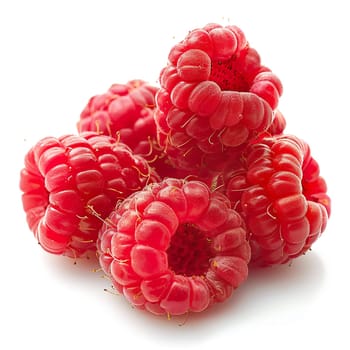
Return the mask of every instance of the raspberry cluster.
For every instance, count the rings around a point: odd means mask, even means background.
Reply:
[[[235,26],[208,25],[193,30],[170,50],[166,66],[160,69],[159,87],[139,79],[113,85],[104,93],[91,97],[77,121],[77,134],[42,138],[27,152],[19,179],[23,206],[29,228],[42,248],[49,253],[63,255],[75,259],[96,256],[101,268],[116,289],[135,307],[159,315],[178,315],[190,312],[201,312],[216,303],[226,301],[247,278],[249,269],[286,263],[306,253],[325,230],[332,209],[326,183],[307,143],[296,136],[285,133],[286,121],[278,106],[283,90],[281,81],[271,70],[262,64],[258,52],[250,46],[242,30]]]

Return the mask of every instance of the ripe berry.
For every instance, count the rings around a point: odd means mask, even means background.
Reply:
[[[88,103],[80,115],[80,119],[77,125],[79,132],[90,131],[95,131],[118,139],[130,147],[135,154],[141,155],[149,161],[153,161],[159,156],[160,150],[157,144],[156,127],[153,115],[155,104],[155,95],[158,89],[142,80],[132,80],[124,84],[113,84],[106,93],[91,97]]]
[[[260,57],[256,50],[250,47],[242,31],[233,25],[224,27],[211,23],[203,28],[191,31],[184,40],[174,46],[168,56],[168,65],[162,69],[160,76],[161,87],[156,96],[157,107],[155,113],[155,117],[159,133],[165,135],[164,146],[173,163],[179,167],[197,169],[208,168],[216,170],[222,169],[228,154],[226,150],[238,149],[258,133],[267,129],[273,120],[273,111],[277,106],[279,97],[282,93],[282,85],[279,79],[267,68],[260,63]]]
[[[263,266],[284,263],[303,254],[309,250],[312,245],[325,229],[330,212],[330,200],[327,194],[327,187],[324,179],[320,176],[318,163],[311,157],[309,146],[304,142],[293,136],[286,135],[264,137],[249,145],[243,154],[241,167],[228,174],[226,182],[226,193],[232,204],[242,215],[245,219],[252,251],[251,263]]]
[[[113,284],[135,307],[147,310],[155,314],[164,314],[179,315],[189,311],[198,312],[202,311],[212,304],[226,300],[239,285],[246,279],[248,271],[247,264],[250,258],[250,248],[246,238],[246,232],[242,218],[235,210],[231,209],[228,199],[220,193],[211,193],[208,187],[202,182],[167,178],[160,183],[148,186],[143,190],[133,194],[117,206],[101,229],[97,245],[100,263],[104,271],[111,279]]]
[[[111,137],[90,132],[84,132],[80,136],[68,135],[59,138],[49,137],[43,139],[30,149],[25,158],[25,166],[20,175],[20,187],[23,193],[22,201],[28,224],[43,249],[51,253],[67,255],[74,258],[86,255],[88,251],[95,250],[97,235],[103,219],[108,216],[118,200],[124,199],[134,191],[142,189],[146,184],[158,180],[157,176],[151,171],[146,161],[139,156],[135,156],[126,145],[117,142]]]

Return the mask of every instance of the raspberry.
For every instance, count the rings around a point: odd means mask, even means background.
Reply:
[[[174,46],[170,52],[168,65],[161,70],[160,77],[161,87],[156,96],[157,107],[155,113],[155,117],[159,133],[166,135],[164,147],[172,161],[178,167],[198,169],[205,168],[217,170],[222,169],[228,154],[232,148],[240,147],[257,134],[269,127],[273,119],[273,111],[277,106],[279,97],[282,93],[282,85],[279,79],[267,68],[260,63],[260,57],[256,50],[250,47],[242,31],[233,25],[224,27],[211,23],[203,28],[191,31],[184,40]]]
[[[203,182],[168,178],[157,184],[153,184],[133,194],[117,206],[101,229],[97,244],[100,263],[103,270],[110,277],[115,288],[125,296],[131,304],[138,308],[147,310],[155,314],[179,315],[189,311],[198,312],[205,310],[209,305],[226,300],[239,285],[246,279],[248,271],[247,266],[250,256],[250,248],[246,238],[246,232],[242,218],[235,210],[231,209],[228,199],[218,192],[211,192]]]
[[[325,180],[319,175],[319,164],[311,157],[309,145],[293,136],[288,135],[264,137],[249,145],[243,155],[240,169],[235,169],[228,177],[226,184],[226,193],[234,208],[240,212],[245,219],[249,235],[252,252],[251,264],[263,266],[284,263],[305,253],[317,239],[325,229],[330,213],[330,200],[327,194],[327,188]]]
[[[106,93],[91,97],[88,103],[80,115],[80,119],[77,125],[79,132],[88,131],[95,131],[106,135],[115,137],[130,147],[134,153],[144,156],[147,160],[152,161],[159,157],[160,150],[157,144],[156,127],[153,116],[155,104],[155,95],[158,89],[141,80],[132,80],[124,84],[113,84]]]
[[[25,166],[20,173],[20,187],[23,193],[22,201],[28,224],[43,249],[51,253],[65,255],[76,258],[86,255],[90,251],[95,249],[98,231],[102,224],[101,220],[109,215],[118,200],[124,199],[134,191],[141,189],[150,182],[158,180],[157,176],[151,171],[146,161],[139,156],[135,156],[127,146],[121,143],[116,143],[112,137],[97,134],[93,132],[84,132],[80,136],[68,135],[59,138],[49,137],[43,139],[30,149],[25,158]]]

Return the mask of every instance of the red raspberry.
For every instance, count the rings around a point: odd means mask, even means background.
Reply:
[[[146,161],[139,156],[135,156],[126,145],[117,142],[111,137],[86,132],[79,136],[68,135],[58,138],[48,137],[41,140],[25,155],[25,166],[20,175],[20,187],[23,192],[22,199],[23,207],[26,213],[28,224],[43,249],[51,253],[66,255],[72,257],[81,257],[91,250],[95,250],[98,231],[102,224],[101,220],[109,215],[118,200],[124,199],[133,192],[142,188],[147,184],[158,179],[151,171]]]
[[[124,84],[113,84],[106,93],[92,97],[80,115],[80,119],[77,125],[79,132],[88,131],[95,131],[106,135],[115,137],[130,147],[134,153],[144,156],[147,160],[152,161],[159,156],[160,151],[157,142],[156,127],[153,115],[155,104],[155,95],[158,89],[141,80],[132,80]]]
[[[271,137],[265,137],[248,146],[242,157],[242,166],[229,175],[226,187],[226,193],[232,204],[242,215],[245,219],[249,233],[252,252],[251,264],[262,265],[270,265],[284,263],[303,254],[309,250],[312,245],[325,229],[330,212],[330,200],[327,194],[327,187],[324,179],[320,177],[318,163],[311,157],[309,146],[304,142],[293,136],[283,135]]]
[[[210,24],[201,29],[196,29],[190,32],[185,39],[173,47],[168,57],[169,61],[167,66],[161,70],[160,80],[161,87],[156,96],[157,107],[155,114],[158,131],[166,136],[164,148],[176,166],[195,169],[204,167],[217,170],[223,166],[227,157],[225,150],[239,147],[257,134],[269,127],[273,118],[273,111],[277,106],[279,97],[282,93],[282,85],[279,79],[267,68],[261,65],[259,54],[249,46],[242,31],[234,26],[223,27],[217,24]]]
[[[179,315],[189,311],[198,312],[202,311],[212,304],[223,301],[246,279],[248,271],[247,264],[250,258],[250,248],[246,238],[246,232],[242,218],[235,210],[231,209],[228,199],[218,192],[211,193],[208,187],[203,182],[168,178],[162,182],[148,186],[142,191],[136,192],[118,206],[101,229],[97,245],[100,263],[104,271],[111,279],[113,284],[135,307],[147,310],[155,314]]]

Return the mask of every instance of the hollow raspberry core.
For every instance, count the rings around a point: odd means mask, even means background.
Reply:
[[[221,90],[232,91],[238,91],[240,92],[249,91],[250,87],[245,76],[243,75],[241,71],[237,69],[237,56],[233,55],[230,59],[226,60],[214,60],[212,61],[210,78],[209,79],[215,82],[220,86]]]
[[[204,275],[208,269],[210,264],[210,260],[213,256],[210,249],[210,242],[208,239],[195,225],[186,223],[181,225],[180,225],[174,236],[172,237],[169,248],[167,250],[169,268],[177,274],[180,274],[185,276]]]

